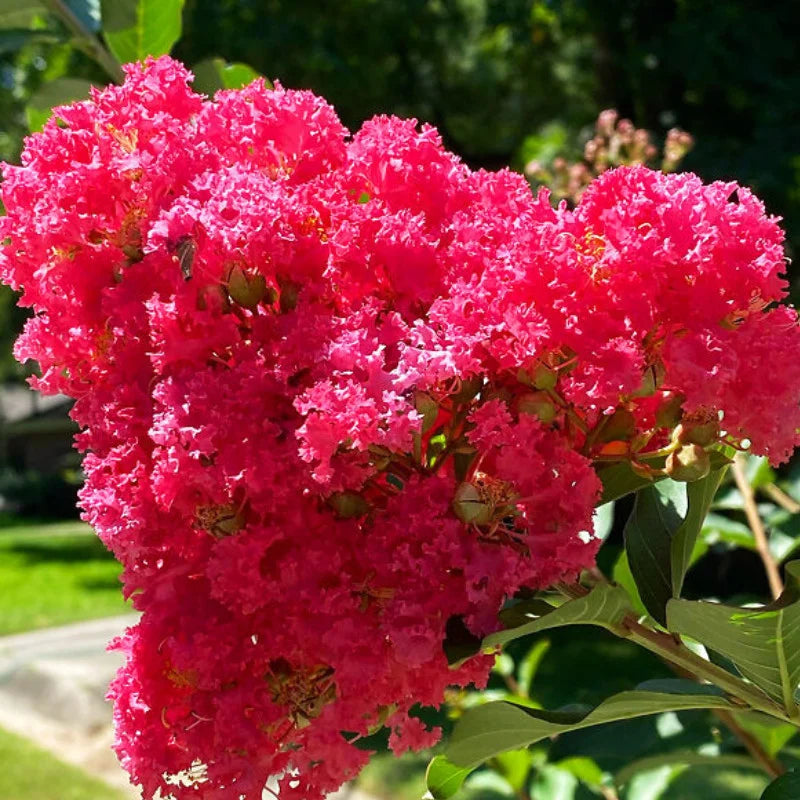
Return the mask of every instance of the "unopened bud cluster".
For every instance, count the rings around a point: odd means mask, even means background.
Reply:
[[[595,124],[595,135],[584,145],[583,160],[573,163],[561,156],[555,157],[549,165],[533,160],[525,166],[525,173],[534,182],[548,186],[557,199],[566,199],[573,204],[578,203],[583,193],[594,178],[611,168],[622,166],[645,165],[658,168],[665,172],[674,172],[694,145],[693,137],[685,131],[675,128],[667,131],[661,155],[648,130],[637,127],[628,119],[620,119],[617,110],[607,109],[600,113]]]
[[[600,494],[597,465],[624,461],[646,477],[701,478],[714,447],[750,440],[754,450],[781,462],[799,442],[800,338],[795,312],[784,305],[782,231],[747,189],[634,167],[609,170],[589,186],[575,211],[531,195],[526,179],[511,172],[473,172],[443,147],[436,130],[409,120],[377,116],[351,136],[326,102],[308,92],[267,89],[262,81],[207,99],[189,89],[190,73],[167,57],[127,67],[125,84],[93,91],[90,100],[60,109],[41,133],[28,138],[21,165],[3,169],[0,270],[34,311],[16,352],[41,364],[40,390],[72,395],[87,478],[81,497],[85,517],[124,565],[123,583],[142,619],[116,643],[127,659],[112,687],[118,754],[145,794],[209,800],[258,799],[269,776],[279,780],[281,800],[318,800],[355,775],[369,755],[356,743],[385,724],[394,751],[428,746],[439,736],[411,712],[416,705],[438,705],[449,685],[485,684],[493,658],[479,655],[451,671],[442,646],[453,620],[479,637],[497,628],[497,611],[513,593],[568,578],[594,562],[591,516]],[[622,135],[615,120],[603,119],[603,136]]]

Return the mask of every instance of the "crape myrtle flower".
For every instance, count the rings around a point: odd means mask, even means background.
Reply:
[[[358,743],[385,726],[395,752],[428,747],[439,737],[415,716],[416,705],[439,706],[448,686],[485,685],[493,659],[480,654],[451,670],[442,645],[454,623],[478,637],[498,628],[497,611],[516,592],[571,578],[594,562],[591,516],[600,494],[597,464],[626,460],[641,474],[693,479],[707,472],[708,449],[721,441],[784,461],[799,441],[800,343],[796,314],[784,305],[782,231],[753,195],[740,187],[635,167],[607,171],[587,189],[577,209],[553,208],[545,191],[534,197],[521,175],[472,171],[444,148],[435,129],[409,120],[377,116],[351,136],[325,101],[309,92],[267,87],[263,81],[208,99],[190,89],[190,72],[165,56],[127,67],[125,84],[91,92],[89,100],[57,109],[43,131],[28,138],[20,165],[3,167],[0,272],[34,311],[15,352],[40,364],[39,390],[72,395],[87,479],[81,494],[82,513],[124,566],[123,583],[142,620],[115,643],[127,660],[112,685],[117,753],[147,798],[259,798],[268,780],[286,800],[320,798],[357,774],[369,755]]]

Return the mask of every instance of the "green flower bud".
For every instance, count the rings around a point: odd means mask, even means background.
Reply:
[[[228,278],[228,292],[232,300],[245,308],[254,309],[263,300],[267,293],[266,279],[260,274],[249,276],[240,266],[236,265],[230,271]]]
[[[674,435],[678,442],[682,444],[696,444],[702,446],[707,446],[714,443],[718,440],[720,432],[720,426],[718,421],[714,419],[695,423],[690,421],[686,421],[677,427]]]
[[[670,454],[667,459],[665,469],[670,478],[676,481],[689,482],[700,480],[709,474],[711,467],[709,455],[702,447],[696,444],[687,444],[677,451]]]
[[[369,511],[369,506],[365,499],[359,495],[353,492],[339,492],[332,494],[328,500],[329,504],[341,518],[348,519],[364,516]]]
[[[453,511],[459,519],[468,524],[481,525],[488,525],[493,519],[493,509],[491,504],[487,503],[477,488],[468,482],[463,482],[457,488],[453,502]]]

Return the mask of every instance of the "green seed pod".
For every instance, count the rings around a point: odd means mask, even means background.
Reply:
[[[263,275],[257,274],[253,276],[248,275],[240,266],[236,265],[231,270],[228,277],[228,292],[232,300],[245,308],[254,309],[263,300],[267,293],[266,281]]]
[[[676,428],[675,436],[681,444],[696,444],[704,447],[716,442],[718,440],[720,432],[720,426],[718,421],[713,419],[707,421],[695,423],[689,422],[684,422]]]
[[[365,499],[359,495],[353,492],[339,492],[332,494],[328,500],[329,504],[341,518],[348,519],[364,516],[369,511],[369,506]]]
[[[536,416],[543,422],[548,423],[554,419],[557,413],[556,407],[545,392],[531,392],[520,396],[517,402],[517,408],[520,413],[529,414]]]
[[[711,467],[710,459],[707,452],[700,446],[696,444],[687,444],[677,451],[670,454],[667,459],[665,468],[667,473],[673,480],[683,482],[693,482],[703,478],[709,474]]]
[[[486,525],[491,522],[493,515],[493,509],[491,504],[487,503],[477,488],[468,482],[463,482],[457,488],[453,502],[453,511],[459,519],[468,524],[481,525]]]

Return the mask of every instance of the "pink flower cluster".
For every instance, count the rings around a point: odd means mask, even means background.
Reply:
[[[784,460],[799,441],[800,337],[795,311],[777,304],[785,294],[781,229],[746,189],[638,168],[611,170],[589,188],[574,213],[532,196],[521,175],[472,171],[444,149],[435,130],[403,119],[375,117],[350,138],[329,105],[309,92],[266,88],[262,81],[208,100],[189,89],[190,73],[165,57],[126,68],[126,81],[58,111],[42,132],[28,139],[21,165],[4,167],[1,272],[34,311],[16,352],[41,364],[40,389],[73,395],[88,480],[81,496],[86,518],[124,565],[124,588],[143,617],[118,643],[128,661],[113,684],[118,754],[148,798],[158,791],[179,798],[259,798],[269,778],[283,800],[319,798],[356,774],[368,756],[355,742],[386,725],[394,751],[429,746],[438,736],[411,713],[417,704],[438,705],[448,684],[485,683],[492,659],[482,655],[451,671],[442,649],[448,631],[489,632],[503,601],[522,587],[542,587],[590,565],[596,549],[590,519],[601,489],[595,465],[622,459],[648,475],[663,470],[665,453],[690,455],[693,469],[713,443],[751,441],[754,450]]]

